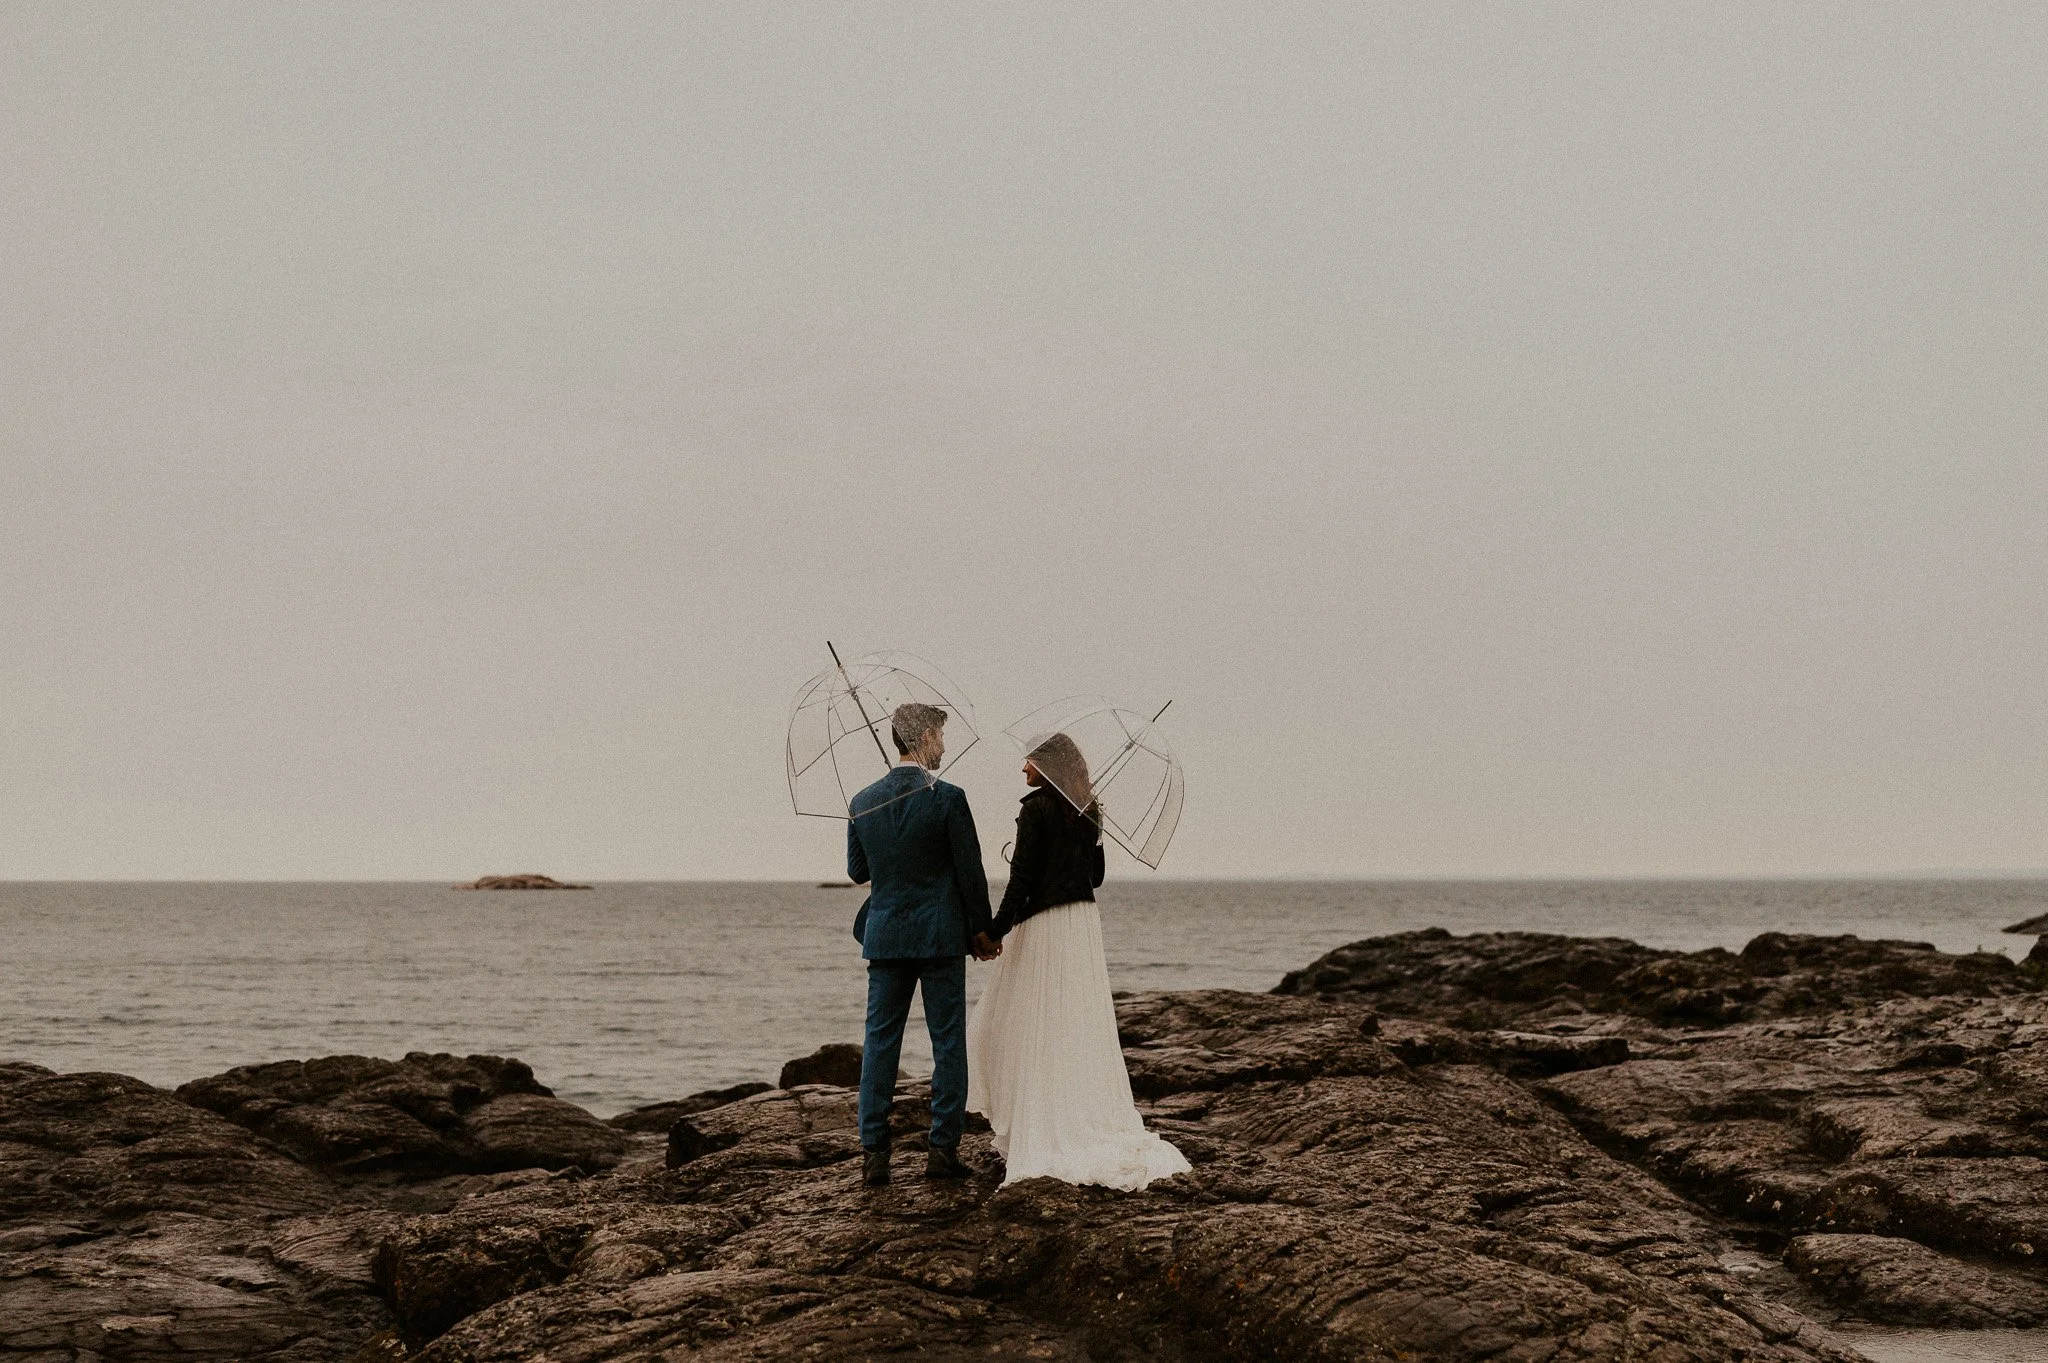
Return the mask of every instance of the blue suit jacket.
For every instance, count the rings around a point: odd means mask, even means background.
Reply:
[[[848,876],[855,884],[872,882],[872,892],[856,918],[854,934],[868,960],[967,955],[973,935],[988,928],[992,918],[986,879],[974,823],[964,791],[915,768],[899,765],[882,779],[859,792],[851,803],[847,848]]]

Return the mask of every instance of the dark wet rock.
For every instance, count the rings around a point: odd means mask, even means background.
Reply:
[[[701,1350],[718,1357],[860,1359],[901,1351],[941,1357],[1332,1359],[1392,1357],[1582,1360],[1614,1358],[1848,1360],[1799,1315],[1756,1295],[1718,1266],[1719,1232],[1654,1180],[1596,1150],[1561,1116],[1490,1064],[1405,1065],[1389,1042],[1364,1034],[1364,1010],[1346,1003],[1208,991],[1122,998],[1118,1006],[1133,1073],[1144,1075],[1150,1121],[1194,1159],[1195,1171],[1131,1195],[1036,1180],[1002,1189],[986,1136],[969,1134],[963,1152],[984,1171],[965,1183],[925,1183],[908,1154],[889,1189],[860,1186],[855,1092],[821,1084],[773,1091],[679,1119],[668,1169],[632,1164],[602,1178],[527,1184],[410,1221],[378,1251],[378,1277],[419,1360],[625,1359]],[[905,1086],[891,1122],[914,1128],[923,1113],[918,1086]]]
[[[401,1226],[403,1209],[442,1208],[549,1175],[545,1168],[601,1170],[619,1162],[630,1138],[543,1090],[516,1060],[418,1055],[398,1063],[343,1056],[237,1070],[171,1093],[119,1074],[57,1074],[23,1063],[0,1066],[0,1356],[31,1359],[348,1360],[392,1320],[371,1275],[371,1252]]]
[[[61,1221],[105,1227],[159,1212],[231,1218],[298,1214],[330,1206],[336,1192],[328,1181],[239,1127],[137,1079],[106,1073],[39,1074],[13,1078],[0,1085],[0,1230]]]
[[[463,1114],[463,1134],[475,1149],[477,1166],[485,1170],[558,1169],[604,1170],[618,1164],[628,1146],[621,1134],[579,1107],[552,1096],[536,1094],[511,1094],[491,1100]]]
[[[1614,1035],[1559,1035],[1505,1031],[1493,1031],[1476,1036],[1473,1043],[1476,1052],[1492,1065],[1517,1078],[1556,1074],[1622,1064],[1630,1055],[1627,1038]]]
[[[350,1356],[349,1363],[409,1363],[411,1355],[398,1331],[394,1328],[381,1331],[364,1342],[356,1352]]]
[[[667,1133],[665,1152],[665,1167],[678,1168],[732,1144],[714,1124],[710,1129],[687,1117],[676,1119]]]
[[[2048,996],[2005,957],[1943,954],[1920,944],[1763,934],[1740,952],[1648,953],[1633,944],[1510,934],[1417,933],[1353,944],[1289,979],[1289,994],[1368,1000],[1389,1015],[1384,1033],[1407,1064],[1484,1063],[1522,1077],[1591,1139],[1704,1205],[1768,1236],[1798,1237],[1800,1277],[1850,1314],[1881,1323],[1984,1324],[2032,1319],[2012,1303],[2035,1299],[2048,1246]],[[1502,1050],[1496,1025],[1505,1018],[1565,1044],[1625,1045],[1626,1055],[1544,1077]]]
[[[573,1105],[556,1101],[523,1062],[487,1055],[458,1056],[414,1052],[398,1062],[350,1055],[241,1067],[181,1086],[178,1096],[260,1134],[307,1163],[346,1174],[392,1171],[415,1177],[492,1171],[522,1167],[603,1169],[615,1164],[626,1148],[618,1133]]]
[[[279,1357],[307,1333],[311,1312],[283,1275],[259,1259],[227,1250],[215,1222],[171,1228],[158,1235],[102,1241],[60,1252],[9,1258],[0,1271],[0,1342],[10,1358],[22,1353],[68,1359],[81,1354],[119,1358],[171,1358],[254,1359]]]
[[[1827,1234],[1796,1237],[1787,1247],[1785,1263],[1823,1295],[1866,1319],[1887,1324],[1973,1329],[2001,1327],[2022,1328],[2048,1323],[2048,1284],[1966,1262],[1902,1238],[1857,1234]]]
[[[778,1164],[793,1168],[815,1167],[858,1158],[861,1152],[858,1136],[858,1092],[839,1086],[813,1085],[781,1090],[691,1120],[710,1147],[695,1158],[730,1149],[744,1141],[749,1143],[748,1167]],[[928,1089],[922,1084],[902,1084],[898,1088],[889,1118],[893,1137],[921,1135],[929,1121]],[[666,1166],[673,1169],[691,1161],[677,1161],[672,1154]]]
[[[554,1216],[544,1209],[509,1222],[498,1214],[499,1198],[478,1199],[424,1230],[409,1226],[381,1243],[371,1262],[373,1277],[401,1322],[400,1335],[413,1348],[425,1344],[461,1320],[501,1300],[562,1281],[591,1230],[590,1220],[576,1216]],[[460,1227],[459,1233],[448,1234],[451,1225]]]
[[[862,1061],[862,1047],[844,1043],[827,1043],[809,1055],[791,1060],[783,1066],[776,1087],[789,1090],[803,1085],[827,1084],[851,1088],[859,1087]]]
[[[736,1146],[744,1139],[754,1142],[754,1162],[778,1162],[797,1169],[859,1157],[857,1092],[841,1086],[809,1085],[771,1093],[676,1122],[669,1132],[665,1163],[672,1170]],[[892,1111],[892,1128],[898,1131],[909,1123]]]
[[[638,1107],[606,1119],[608,1125],[621,1130],[636,1132],[662,1133],[668,1131],[678,1118],[692,1115],[770,1090],[773,1086],[763,1082],[749,1082],[726,1088],[702,1091],[685,1098]]]
[[[55,1074],[16,1064],[0,1072],[0,1356],[59,1359],[342,1360],[388,1317],[365,1271],[369,1252],[397,1218],[345,1204],[341,1188],[250,1132],[136,1079],[110,1074]]]
[[[1301,970],[1287,974],[1273,992],[1283,995],[1352,997],[1371,1000],[1384,1012],[1452,1020],[1465,1010],[1480,1006],[1492,1024],[1516,1012],[1565,1000],[1590,1000],[1604,996],[1624,974],[1675,956],[1617,938],[1577,938],[1531,933],[1507,933],[1455,936],[1438,928],[1358,941],[1333,950]]]
[[[1998,1257],[2031,1271],[2048,1241],[2048,1128],[2037,1078],[2048,1051],[2048,1000],[2035,996],[2009,1000],[1898,1000],[1793,1029],[1747,1026],[1664,1040],[1663,1054],[1544,1081],[1540,1090],[1598,1143],[1643,1165],[1688,1194],[1736,1217],[1789,1233],[1842,1231],[1908,1237],[1931,1247]],[[1952,1049],[1930,1055],[1928,1033],[1946,1032]],[[1944,1067],[1939,1058],[1971,1057]]]
[[[786,1090],[771,1090],[734,1106],[680,1119],[669,1129],[664,1164],[673,1169],[734,1145],[745,1133],[761,1140],[771,1128],[787,1145],[781,1157],[798,1166],[858,1157],[860,1153],[857,1132],[858,1091],[840,1085],[802,1085]],[[931,1122],[929,1090],[925,1084],[898,1084],[887,1119],[892,1140],[902,1150],[924,1150]],[[963,1116],[966,1133],[985,1134],[991,1130],[986,1117],[970,1111]],[[772,1120],[742,1109],[770,1099],[778,1103]]]
[[[423,1363],[524,1363],[533,1357],[525,1340],[561,1339],[564,1357],[580,1359],[694,1357],[767,1360],[792,1358],[862,1360],[902,1355],[936,1359],[1009,1358],[1079,1363],[1095,1358],[1091,1331],[1040,1320],[996,1302],[941,1292],[881,1275],[850,1278],[765,1269],[670,1272],[618,1285],[565,1284],[520,1295],[472,1318],[416,1357]]]
[[[1118,1000],[1119,1030],[1134,1093],[1147,1100],[1185,1092],[1217,1090],[1260,1081],[1296,1081],[1350,1074],[1380,1074],[1402,1063],[1378,1037],[1378,1018],[1370,1010],[1315,1001],[1274,999],[1248,1012],[1243,993],[1216,990],[1130,995]]]
[[[1441,1064],[1485,1064],[1513,1077],[1528,1078],[1619,1064],[1630,1058],[1628,1039],[1612,1034],[1578,1035],[1488,1030],[1472,1031],[1403,1019],[1390,1019],[1374,1034],[1382,1036],[1402,1062],[1413,1067]]]
[[[445,1363],[535,1359],[955,1357],[1508,1360],[1850,1360],[1791,1304],[1877,1322],[1973,1326],[2041,1322],[2048,1234],[2048,1001],[2017,968],[1905,944],[1765,936],[1740,953],[1657,953],[1625,942],[1419,933],[1361,943],[1325,958],[1273,996],[1201,990],[1117,1000],[1127,1064],[1148,1123],[1186,1152],[1195,1168],[1134,1195],[1032,1180],[1005,1189],[983,1124],[962,1142],[977,1177],[927,1183],[916,1144],[930,1113],[923,1086],[900,1086],[889,1120],[901,1144],[891,1187],[861,1186],[853,1046],[796,1061],[777,1090],[705,1094],[606,1125],[551,1097],[517,1061],[431,1056],[250,1067],[187,1087],[195,1107],[134,1081],[0,1066],[0,1349],[73,1356]],[[667,1118],[664,1158],[649,1136]]]
[[[1955,995],[1998,997],[2032,993],[2038,985],[2010,959],[1997,953],[1947,954],[1923,943],[1765,933],[1750,941],[1740,954],[1718,949],[1689,953],[1653,950],[1622,939],[1575,938],[1527,932],[1458,936],[1432,929],[1366,940],[1341,947],[1283,979],[1275,993],[1360,999],[1390,1014],[1424,1017],[1474,1028],[1502,1028],[1532,1018],[1592,1012],[1642,1017],[1673,1025],[1700,1026],[1825,1012],[1893,998]]]
[[[369,1254],[395,1218],[383,1213],[348,1210],[267,1225],[196,1218],[159,1218],[135,1234],[99,1238],[58,1255],[18,1261],[0,1271],[0,1290],[25,1289],[0,1305],[0,1316],[15,1333],[0,1332],[10,1348],[36,1338],[27,1322],[32,1312],[45,1335],[54,1325],[71,1347],[112,1359],[335,1360],[351,1359],[360,1342],[390,1321],[366,1271]],[[125,1322],[119,1329],[108,1328],[110,1318]]]

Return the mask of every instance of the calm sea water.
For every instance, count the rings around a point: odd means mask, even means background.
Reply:
[[[583,893],[462,893],[424,884],[0,883],[0,1056],[67,1070],[115,1070],[168,1086],[244,1063],[342,1053],[396,1056],[413,1049],[520,1056],[561,1095],[601,1114],[744,1080],[774,1079],[783,1060],[829,1041],[859,1041],[865,984],[849,925],[861,892],[783,883],[611,883]],[[1223,987],[1263,990],[1329,948],[1369,935],[1436,925],[1458,932],[1508,928],[1624,936],[1664,948],[1735,947],[1765,929],[1913,938],[1951,949],[2026,950],[2029,940],[1999,935],[2000,926],[2048,908],[2048,881],[1862,882],[1111,882],[1102,899],[1112,982],[1120,989]],[[920,1019],[906,1047],[906,1070],[929,1072]]]

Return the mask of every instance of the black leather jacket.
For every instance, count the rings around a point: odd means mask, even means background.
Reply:
[[[1079,901],[1094,901],[1093,890],[1103,882],[1105,867],[1099,827],[1076,811],[1054,788],[1041,787],[1026,795],[1021,802],[1009,883],[988,935],[999,940],[1018,923],[1047,908]]]

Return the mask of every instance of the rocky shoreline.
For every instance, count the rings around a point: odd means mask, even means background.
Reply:
[[[986,1134],[969,1133],[965,1152],[989,1172],[966,1184],[924,1184],[913,1172],[924,1093],[899,1090],[900,1179],[886,1190],[861,1189],[845,1049],[793,1061],[775,1087],[740,1085],[600,1120],[552,1096],[519,1061],[486,1056],[335,1057],[243,1067],[168,1092],[129,1078],[0,1064],[0,1357],[12,1360],[564,1360],[929,1357],[1095,1359],[1848,1360],[1823,1326],[1838,1320],[1974,1329],[2048,1325],[2048,1000],[2041,966],[1900,943],[1765,934],[1739,952],[1658,952],[1622,940],[1430,931],[1356,942],[1290,974],[1273,994],[1205,991],[1127,995],[1117,1001],[1131,1079],[1150,1122],[1189,1154],[1194,1172],[1130,1196],[1036,1180],[1001,1189]]]

